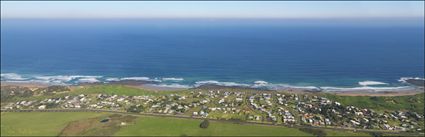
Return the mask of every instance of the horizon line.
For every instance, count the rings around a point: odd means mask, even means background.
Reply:
[[[421,16],[401,17],[385,17],[379,16],[381,17],[33,17],[35,18],[27,17],[2,17],[0,18],[1,20],[6,19],[4,20],[15,19],[41,19],[52,20],[56,19],[61,20],[70,20],[77,19],[86,20],[117,19],[135,19],[135,20],[139,19],[143,20],[144,19],[150,20],[151,19],[192,19],[213,20],[243,20],[247,19],[260,20],[302,20],[306,19],[309,20],[324,20],[345,19],[366,19],[371,20],[378,19],[376,20],[383,19],[406,19],[421,20],[425,20],[425,18]]]

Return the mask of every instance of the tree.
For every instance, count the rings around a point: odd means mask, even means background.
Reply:
[[[209,123],[208,119],[206,119],[200,124],[200,128],[208,128],[209,124]]]
[[[382,133],[377,132],[373,132],[369,134],[373,137],[382,137],[383,136]]]
[[[127,112],[140,113],[142,110],[143,112],[143,106],[139,105],[141,106],[137,106],[133,105],[134,106],[130,106],[127,110]]]
[[[314,135],[318,137],[324,137],[326,136],[326,132],[324,132],[324,131],[320,129],[308,128],[301,128],[298,130],[302,130],[301,131],[309,133]]]

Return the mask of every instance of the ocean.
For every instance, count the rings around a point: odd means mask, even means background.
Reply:
[[[84,82],[103,82],[125,80],[135,80],[154,81],[158,86],[181,87],[192,87],[204,84],[212,84],[228,86],[256,86],[313,88],[332,89],[349,88],[353,89],[372,88],[402,88],[410,85],[399,81],[403,77],[411,77],[424,78],[424,27],[423,20],[408,19],[396,21],[380,20],[334,20],[319,19],[303,20],[243,19],[237,20],[223,19],[100,19],[1,19],[1,81],[29,81],[62,84],[74,84]]]

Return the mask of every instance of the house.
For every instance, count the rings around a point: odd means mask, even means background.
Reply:
[[[39,109],[46,109],[46,105],[42,105],[37,108]]]

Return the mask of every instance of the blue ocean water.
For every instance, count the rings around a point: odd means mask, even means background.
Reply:
[[[180,78],[177,83],[190,85],[200,81],[212,80],[221,82],[250,83],[257,81],[265,81],[269,83],[307,86],[357,87],[361,81],[377,81],[389,84],[382,86],[392,86],[400,84],[397,80],[403,77],[424,77],[424,29],[423,20],[410,20],[394,22],[388,21],[360,21],[350,20],[346,21],[324,20],[197,20],[186,19],[174,20],[170,19],[122,20],[100,20],[2,19],[1,24],[1,66],[2,80],[6,80],[7,74],[17,74],[19,78],[10,80],[20,80],[24,76],[47,76],[62,75],[71,76],[78,75],[103,76],[98,79],[132,77],[147,77],[151,79],[172,78]]]

